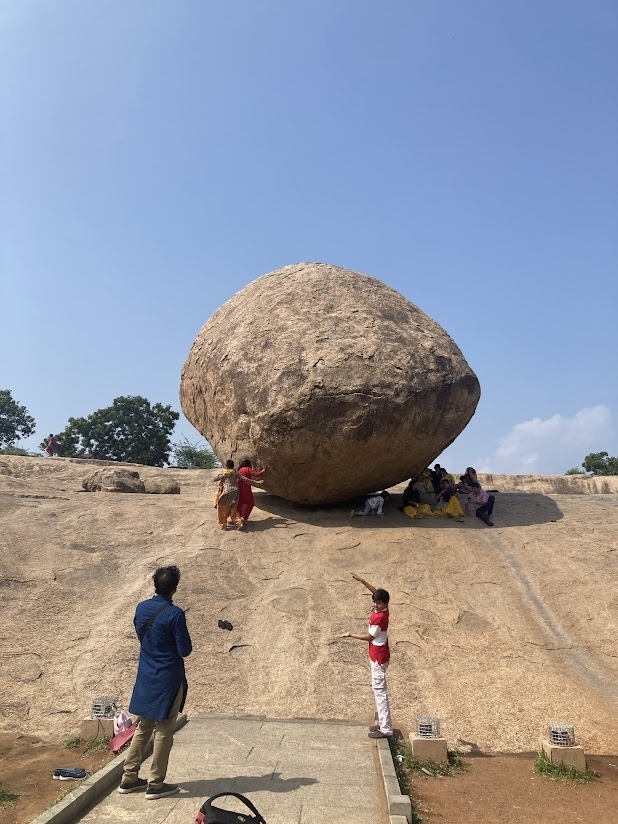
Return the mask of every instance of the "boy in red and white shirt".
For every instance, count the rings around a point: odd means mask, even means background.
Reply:
[[[370,728],[369,737],[378,739],[392,736],[393,732],[392,721],[386,681],[386,672],[390,658],[390,653],[387,633],[389,621],[389,613],[388,606],[390,598],[389,594],[385,589],[375,587],[353,572],[352,577],[364,585],[372,593],[373,609],[369,619],[368,632],[364,634],[342,633],[337,637],[344,638],[350,638],[369,642],[369,655],[371,666],[372,686],[378,718],[378,725]]]

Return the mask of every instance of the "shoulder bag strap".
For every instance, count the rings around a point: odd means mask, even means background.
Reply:
[[[145,636],[153,623],[158,616],[172,604],[166,603],[157,610],[149,620],[143,630],[138,636],[141,645]]]
[[[210,797],[204,804],[201,810],[203,812],[212,805],[212,802],[216,799],[227,796],[232,796],[238,799],[250,809],[257,817],[256,821],[260,824],[266,824],[265,820],[250,800],[241,794],[234,792],[221,792],[223,793],[216,794]]]

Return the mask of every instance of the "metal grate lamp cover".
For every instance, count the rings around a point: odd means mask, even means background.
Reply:
[[[561,746],[568,747],[575,746],[575,741],[574,726],[570,724],[549,722],[548,727],[548,733],[549,743],[555,746]]]
[[[94,699],[92,703],[91,719],[112,719],[116,713],[117,709],[115,701],[115,698],[108,696],[103,696]]]
[[[440,718],[433,716],[424,716],[416,719],[416,727],[417,737],[422,738],[440,738]]]

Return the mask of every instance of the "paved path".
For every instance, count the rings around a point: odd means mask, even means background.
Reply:
[[[179,784],[181,793],[167,798],[146,802],[142,793],[122,795],[113,791],[80,820],[89,824],[116,824],[127,821],[149,824],[193,824],[196,813],[204,800],[215,793],[232,790],[247,795],[262,814],[268,824],[323,824],[328,821],[344,824],[385,824],[388,820],[375,743],[367,738],[367,727],[359,724],[316,721],[286,721],[247,717],[242,718],[217,715],[203,715],[191,719],[176,735],[168,771],[168,781]],[[232,799],[222,799],[228,809],[245,810],[242,806],[235,807]],[[141,777],[147,777],[148,759],[141,771]]]

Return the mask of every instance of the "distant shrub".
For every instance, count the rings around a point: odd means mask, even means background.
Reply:
[[[186,437],[181,441],[173,445],[173,456],[176,466],[180,468],[188,468],[211,469],[219,467],[220,463],[210,447],[205,442],[202,446],[200,443],[193,444]]]

